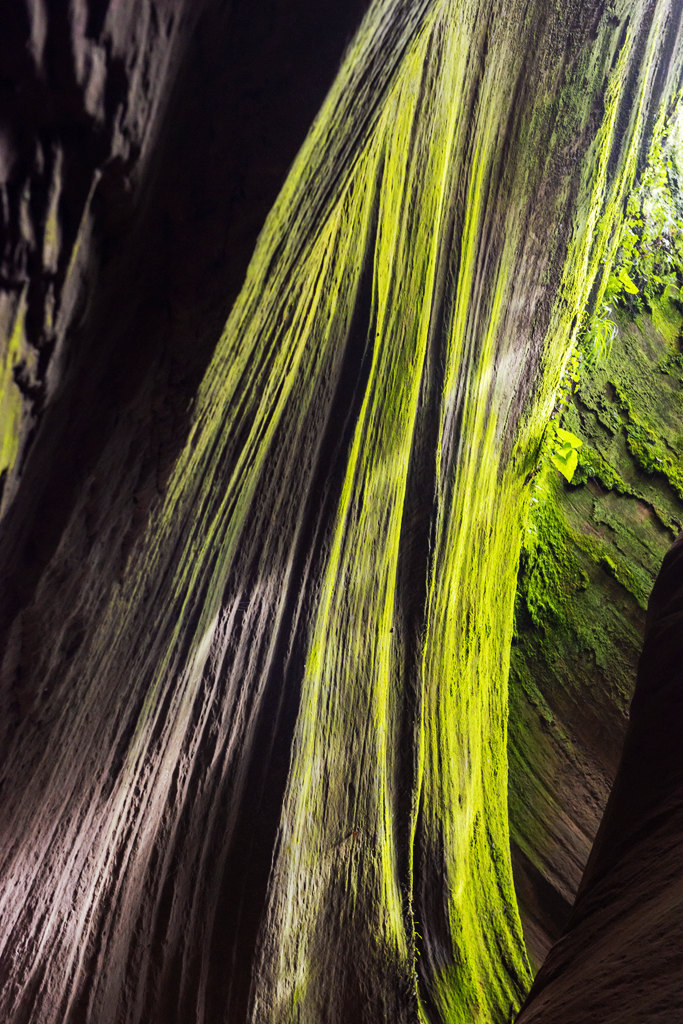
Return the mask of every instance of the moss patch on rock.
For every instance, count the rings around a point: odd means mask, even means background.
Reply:
[[[510,707],[510,804],[513,859],[527,942],[533,961],[540,962],[550,942],[558,936],[576,889],[617,765],[641,643],[648,595],[665,552],[683,525],[683,375],[682,371],[683,315],[669,291],[647,311],[633,317],[623,310],[615,314],[619,334],[608,356],[590,369],[562,422],[583,439],[577,471],[569,485],[549,463],[536,478],[520,571],[511,666]]]

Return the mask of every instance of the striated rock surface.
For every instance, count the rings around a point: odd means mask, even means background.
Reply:
[[[0,272],[0,320],[3,342],[0,411],[3,588],[0,597],[0,630],[4,632],[31,601],[45,572],[72,580],[77,588],[108,587],[116,580],[188,433],[190,405],[244,277],[258,233],[335,73],[340,56],[365,7],[363,0],[345,5],[345,12],[320,12],[307,2],[273,5],[261,12],[216,0],[45,4],[36,0],[7,8],[0,26],[0,127],[3,245]],[[75,518],[67,566],[57,551],[61,536]]]
[[[683,979],[677,954],[681,925],[681,848],[683,776],[680,758],[683,680],[681,672],[681,626],[683,611],[683,545],[680,538],[667,554],[650,599],[646,634],[623,754],[602,823],[583,878],[565,936],[554,946],[535,982],[519,1024],[551,1021],[555,1024],[579,1020],[592,1024],[675,1021],[683,1000]]]
[[[3,377],[2,722],[0,752],[0,1015],[11,1024],[203,1024],[252,1022],[507,1021],[530,982],[509,859],[506,750],[507,672],[517,560],[536,452],[574,330],[654,116],[681,79],[680,9],[677,3],[378,2],[334,16],[302,4],[254,9],[208,2],[202,5],[70,5],[63,19],[46,5],[27,5],[13,54],[34,62],[13,72],[6,137],[25,125],[31,143],[6,142],[7,277],[7,343]],[[21,92],[31,73],[54,101],[23,120]],[[313,120],[347,41],[346,57],[317,117]],[[105,143],[76,141],[72,116],[88,137]]]
[[[683,394],[680,365],[683,315],[668,292],[649,313],[616,312],[618,334],[608,355],[585,371],[579,393],[563,421],[583,442],[579,467],[570,486],[549,463],[535,483],[521,566],[510,680],[510,813],[516,883],[528,950],[537,966],[565,927],[619,762],[643,639],[647,599],[667,549],[683,527],[683,494],[680,471],[683,461]]]

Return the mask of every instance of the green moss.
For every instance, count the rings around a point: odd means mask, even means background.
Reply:
[[[665,291],[652,304],[651,315],[639,308],[612,311],[618,332],[607,355],[583,364],[580,389],[569,405],[563,422],[583,440],[578,467],[568,487],[548,463],[537,478],[521,562],[511,674],[511,828],[515,843],[564,905],[571,902],[588,849],[580,835],[593,836],[617,761],[635,675],[648,596],[663,555],[683,524],[683,435],[680,429],[683,407],[679,345],[683,327],[681,309]],[[538,908],[523,905],[523,914],[532,919]],[[545,952],[537,945],[531,950],[537,962]],[[553,920],[542,922],[552,936]]]
[[[615,384],[615,391],[622,414],[622,421],[628,449],[637,465],[649,475],[657,473],[662,474],[675,491],[679,498],[683,498],[683,476],[681,454],[673,450],[645,418],[636,414],[628,397],[623,385]]]
[[[590,479],[596,479],[607,490],[611,490],[621,494],[633,494],[632,490],[615,470],[600,453],[585,443],[579,453],[579,466],[572,481],[575,486],[583,485]]]
[[[169,644],[159,653],[126,767],[138,772],[146,744],[167,717],[178,749],[199,694],[214,684],[245,694],[234,728],[249,740],[265,681],[278,672],[283,650],[296,651],[303,669],[291,685],[299,703],[263,930],[262,958],[255,966],[254,1020],[340,1021],[345,985],[357,985],[375,1019],[403,1020],[406,994],[450,1024],[499,1024],[519,1005],[530,979],[511,871],[508,815],[507,686],[518,558],[527,511],[528,483],[573,339],[634,169],[659,31],[637,36],[647,5],[638,1],[624,37],[605,19],[578,32],[573,10],[538,0],[529,10],[539,59],[530,63],[515,16],[489,20],[478,3],[373,4],[267,222],[198,399],[194,427],[149,540],[146,562],[127,584],[141,601],[155,569],[173,581],[157,630]],[[533,577],[526,607],[537,624],[562,619],[568,603],[584,593],[602,554],[571,550],[571,533],[549,517],[530,520],[540,537],[528,558]],[[315,532],[314,567],[296,560],[310,530]],[[332,474],[327,446],[338,428],[340,446]],[[585,619],[580,643],[597,643],[594,624]],[[352,413],[336,404],[344,386],[353,392]],[[225,767],[238,800],[241,767]],[[238,593],[242,579],[259,581],[254,593]],[[424,608],[407,608],[405,603],[423,592]]]
[[[18,451],[20,439],[20,429],[23,411],[23,399],[14,379],[14,372],[28,356],[24,330],[24,324],[26,312],[26,293],[23,292],[17,305],[13,305],[5,296],[6,303],[0,312],[4,313],[6,320],[6,339],[1,349],[2,359],[0,366],[0,479],[13,468]]]
[[[547,624],[565,613],[568,601],[572,595],[585,589],[588,584],[588,578],[580,563],[567,531],[556,511],[548,501],[546,492],[537,511],[532,510],[527,531],[524,555],[525,586],[522,598],[532,622],[539,628],[549,628]],[[536,493],[542,493],[539,487]]]
[[[679,289],[668,286],[664,294],[656,301],[652,303],[652,323],[654,328],[672,350],[676,350],[681,339],[681,323],[680,308],[671,300],[675,297],[680,304]]]

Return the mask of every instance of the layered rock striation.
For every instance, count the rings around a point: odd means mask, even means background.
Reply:
[[[574,332],[657,111],[680,82],[680,10],[676,3],[377,2],[335,20],[320,61],[297,67],[304,42],[324,30],[306,4],[253,11],[244,5],[163,6],[71,5],[67,20],[29,3],[21,29],[35,78],[92,113],[78,123],[93,138],[103,110],[108,145],[83,162],[58,106],[48,130],[38,123],[25,152],[48,152],[42,136],[56,135],[53,161],[8,176],[7,222],[24,241],[7,249],[11,272],[4,399],[3,737],[0,767],[0,1010],[10,1024],[256,1021],[338,1022],[507,1020],[530,983],[509,858],[506,740],[507,674],[517,562],[537,450]],[[42,331],[25,338],[21,296],[54,272],[53,298],[38,308],[53,334],[41,362]],[[23,183],[46,169],[53,199],[22,207]],[[119,160],[116,131],[128,115],[136,141]],[[9,121],[18,123],[25,70],[19,65]],[[49,76],[60,60],[77,69],[76,87]],[[63,189],[84,181],[69,223]],[[345,42],[342,66],[314,120]],[[110,69],[120,39],[125,73]]]
[[[565,934],[552,949],[535,982],[519,1024],[552,1020],[558,1024],[579,1019],[590,1024],[647,1020],[653,1024],[674,1019],[681,1002],[682,979],[676,950],[681,917],[680,872],[681,794],[683,790],[680,757],[681,689],[680,647],[683,600],[683,546],[680,538],[667,554],[649,601],[646,632],[625,744],[617,775]]]
[[[510,693],[510,813],[516,883],[529,953],[538,966],[566,924],[619,763],[642,644],[648,597],[667,550],[683,527],[683,490],[681,486],[683,399],[680,364],[683,319],[674,290],[668,288],[651,309],[634,316],[624,309],[614,311],[618,333],[608,354],[584,371],[580,389],[563,421],[582,441],[578,470],[569,486],[549,461],[535,480],[521,568],[511,660]]]

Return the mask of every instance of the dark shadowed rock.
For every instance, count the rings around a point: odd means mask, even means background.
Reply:
[[[649,602],[646,633],[622,759],[564,938],[553,947],[536,980],[518,1024],[563,1024],[579,1020],[587,1024],[652,1023],[676,1020],[683,1001],[683,977],[679,954],[683,905],[681,890],[683,815],[683,761],[681,751],[683,732],[683,541],[680,537],[666,556]]]

